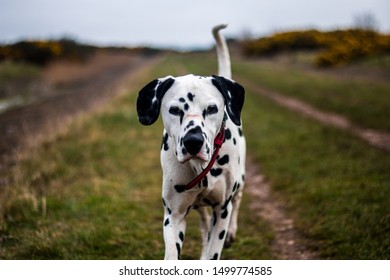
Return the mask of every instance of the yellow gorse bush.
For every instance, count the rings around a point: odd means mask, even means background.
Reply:
[[[295,31],[277,33],[271,36],[243,42],[243,48],[245,55],[254,56],[274,55],[282,52],[286,52],[302,50],[320,50],[315,62],[318,67],[328,67],[346,64],[357,59],[378,55],[386,53],[390,53],[390,35],[382,34],[374,31],[361,29],[349,29],[347,30],[339,30],[326,32],[322,32],[317,30]]]
[[[23,41],[15,43],[11,45],[0,45],[0,61],[3,60],[24,61],[40,65],[44,65],[53,60],[61,58],[75,60],[82,60],[92,52],[95,50],[95,47],[80,44],[72,40],[66,39],[62,39],[57,41],[53,40],[47,41]]]

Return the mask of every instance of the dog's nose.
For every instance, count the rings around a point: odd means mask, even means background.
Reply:
[[[184,146],[188,153],[192,155],[194,155],[198,154],[202,147],[203,146],[204,138],[201,131],[200,127],[195,127],[197,128],[192,129],[184,136],[183,141]]]

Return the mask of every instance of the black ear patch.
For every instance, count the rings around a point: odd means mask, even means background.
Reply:
[[[245,91],[243,87],[239,84],[229,79],[219,76],[213,75],[212,84],[220,91],[224,98],[228,115],[233,122],[237,126],[241,125],[241,111],[243,107],[245,96]]]
[[[165,93],[167,92],[174,82],[173,78],[169,77],[164,79],[156,79],[149,83],[140,90],[137,100],[137,108],[138,118],[141,124],[146,125],[150,125],[154,123],[158,118],[160,111],[161,101]]]

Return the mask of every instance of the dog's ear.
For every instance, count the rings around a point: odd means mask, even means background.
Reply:
[[[150,125],[156,122],[159,116],[161,104],[161,101],[165,93],[167,92],[174,82],[173,77],[169,76],[164,78],[154,80],[149,83],[140,90],[137,100],[137,108],[138,118],[141,124],[146,125]]]
[[[245,96],[245,91],[243,87],[239,84],[232,80],[219,76],[213,75],[212,83],[222,94],[225,100],[227,112],[230,118],[233,122],[237,126],[241,125],[241,111],[243,107]]]

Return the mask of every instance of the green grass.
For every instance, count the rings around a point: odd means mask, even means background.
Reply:
[[[35,66],[28,64],[12,62],[0,62],[0,85],[1,85],[6,82],[18,80],[23,79],[27,79],[34,78],[38,76],[40,72],[40,69],[36,66]]]
[[[233,64],[233,72],[240,76],[254,80],[260,85],[279,92],[282,94],[300,99],[318,108],[323,110],[340,114],[358,125],[365,127],[388,131],[390,131],[390,90],[390,84],[361,80],[355,78],[339,77],[328,75],[324,72],[303,70],[286,63],[267,63],[243,61],[239,61]],[[365,71],[370,71],[367,66]]]
[[[339,259],[387,259],[390,254],[390,218],[388,206],[390,202],[390,157],[383,152],[367,146],[367,144],[353,138],[349,134],[319,125],[285,110],[250,92],[246,108],[247,123],[245,128],[249,149],[261,164],[264,172],[272,184],[274,192],[285,201],[288,212],[294,217],[300,232],[313,241],[322,258]],[[248,123],[248,118],[260,120],[255,125]]]
[[[43,145],[12,170],[14,181],[12,189],[19,193],[18,199],[6,200],[6,213],[1,232],[0,259],[159,259],[163,258],[161,187],[161,172],[159,157],[162,133],[161,122],[151,127],[144,127],[138,124],[134,105],[137,90],[156,77],[194,72],[204,74],[216,73],[215,59],[206,54],[196,55],[173,55],[137,79],[128,94],[113,101],[103,112],[74,123],[70,130],[53,141]],[[378,150],[342,131],[320,125],[295,113],[287,111],[255,93],[248,91],[243,114],[244,129],[247,138],[249,152],[261,166],[263,172],[272,185],[273,193],[284,202],[288,213],[294,218],[299,231],[310,240],[312,249],[317,249],[321,258],[340,259],[387,259],[390,255],[390,216],[388,208],[390,204],[390,157],[382,151]],[[271,259],[270,246],[273,236],[269,225],[254,215],[248,204],[254,199],[245,194],[239,220],[238,240],[232,247],[224,251],[222,256],[227,259]],[[183,259],[197,259],[200,253],[200,238],[197,213],[190,213],[186,238],[183,250]],[[32,211],[34,202],[40,202],[39,196],[47,197],[47,212],[44,217],[40,211]],[[254,66],[241,64],[236,70],[238,75],[243,75]],[[257,80],[257,73],[247,77],[262,86],[262,81]],[[276,75],[274,80],[284,80],[280,76]]]

